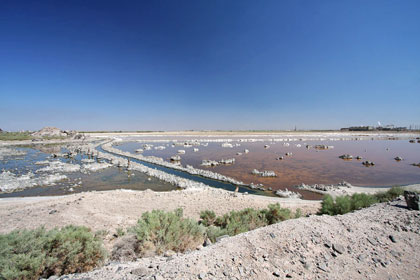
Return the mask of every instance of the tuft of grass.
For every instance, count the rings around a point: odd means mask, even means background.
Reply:
[[[73,226],[67,226],[61,229],[55,229],[47,231],[43,228],[39,228],[34,230],[19,230],[6,234],[0,235],[0,279],[12,280],[17,279],[38,279],[41,277],[48,278],[48,276],[82,272],[90,270],[102,263],[105,258],[106,253],[101,240],[91,233],[89,229],[85,227]]]
[[[126,233],[126,232],[123,228],[119,227],[116,229],[117,236],[120,237],[125,235]]]
[[[183,217],[183,210],[180,208],[172,212],[165,212],[161,210],[154,210],[151,212],[144,213],[135,226],[129,230],[134,233],[139,243],[140,255],[150,254],[152,252],[156,254],[162,254],[167,251],[171,250],[177,252],[183,252],[194,249],[203,243],[205,228],[194,221]]]

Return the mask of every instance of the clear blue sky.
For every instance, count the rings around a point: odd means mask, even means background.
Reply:
[[[33,130],[49,125],[65,129],[96,130],[255,129],[291,129],[295,126],[304,129],[329,129],[362,124],[373,125],[377,123],[401,125],[420,124],[420,1],[353,0],[345,1],[267,1],[242,0],[174,1],[4,1],[0,2],[0,128],[10,130],[28,129]]]

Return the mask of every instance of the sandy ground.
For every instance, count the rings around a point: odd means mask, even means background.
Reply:
[[[165,192],[155,192],[150,190],[142,191],[135,191],[119,190],[81,193],[56,197],[0,198],[0,233],[6,233],[14,229],[35,228],[43,225],[48,228],[65,226],[71,224],[87,226],[93,230],[108,230],[108,242],[117,228],[124,228],[134,225],[142,213],[156,209],[173,210],[180,207],[184,210],[184,215],[198,220],[201,210],[212,210],[219,215],[226,213],[232,210],[240,210],[248,207],[257,208],[265,208],[269,204],[278,202],[283,206],[294,210],[298,208],[302,209],[303,213],[315,213],[320,205],[320,201],[310,201],[295,199],[286,199],[253,195],[237,194],[223,190],[210,188]]]

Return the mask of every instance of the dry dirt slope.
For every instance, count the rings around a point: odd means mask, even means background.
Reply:
[[[111,263],[100,269],[89,273],[62,277],[74,279],[283,279],[287,278],[298,279],[419,279],[420,265],[420,211],[407,211],[403,199],[395,202],[381,204],[349,214],[340,216],[314,216],[287,221],[239,235],[235,237],[224,239],[220,242],[188,254],[175,256],[169,258],[159,257],[142,259],[132,263]]]

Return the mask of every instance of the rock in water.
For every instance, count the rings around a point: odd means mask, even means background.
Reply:
[[[404,198],[405,198],[408,209],[413,210],[420,210],[420,207],[419,194],[415,192],[411,191],[404,191]]]

